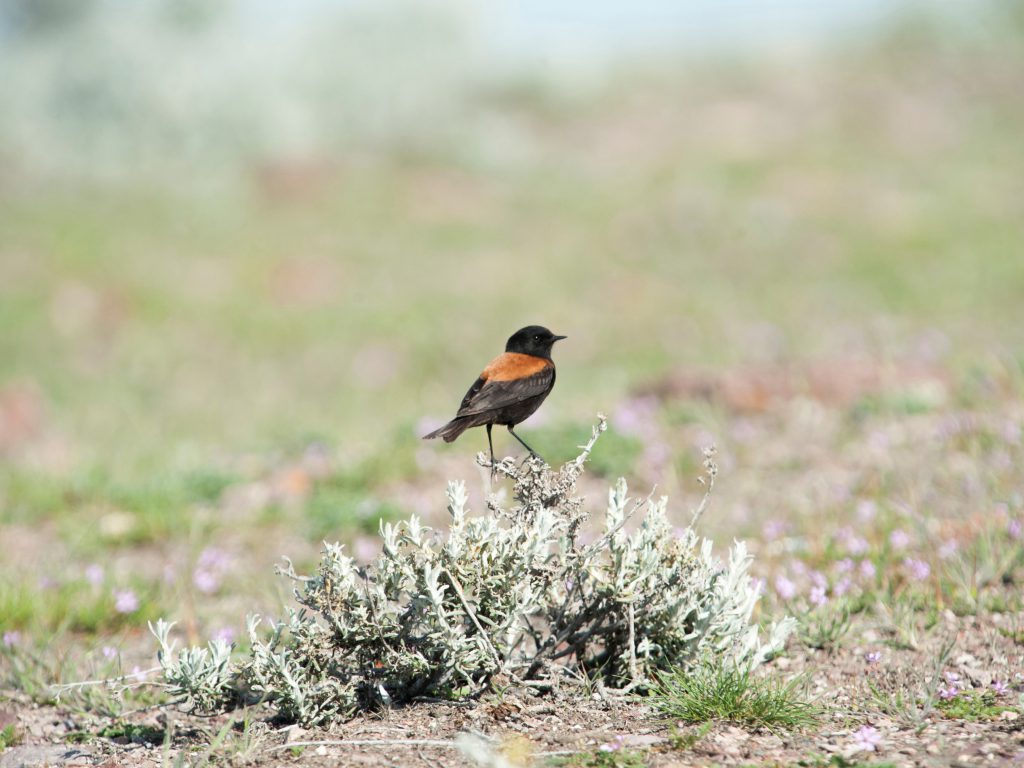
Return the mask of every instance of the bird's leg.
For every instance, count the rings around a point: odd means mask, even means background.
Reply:
[[[492,437],[491,433],[493,425],[492,423],[487,423],[486,426],[490,455],[491,471],[492,479],[495,473],[495,459],[493,449]]]
[[[532,457],[539,459],[543,462],[545,460],[536,452],[523,440],[515,433],[511,424],[510,423],[507,427],[510,434],[527,449]]]

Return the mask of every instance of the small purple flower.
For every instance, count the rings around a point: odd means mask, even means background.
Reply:
[[[137,665],[133,667],[130,675],[136,682],[141,683],[145,682],[148,674],[148,671],[142,669]]]
[[[797,595],[796,584],[784,575],[780,575],[775,578],[774,585],[775,591],[781,599],[785,601],[791,600]]]
[[[135,612],[139,607],[139,602],[138,598],[134,592],[130,590],[116,590],[114,593],[115,605],[115,609],[118,613],[125,614],[129,614]]]
[[[107,645],[101,648],[101,652],[104,658],[111,660],[115,658],[118,653],[117,649],[112,646]]]
[[[839,573],[849,573],[853,571],[854,567],[854,561],[848,557],[841,560],[836,563],[836,571]]]
[[[193,583],[198,590],[205,594],[211,594],[215,592],[220,588],[221,582],[220,576],[212,571],[200,568],[197,568],[193,574]]]
[[[22,638],[21,633],[15,630],[10,630],[3,633],[2,641],[4,646],[12,648],[20,644]]]
[[[231,556],[223,550],[216,547],[207,547],[199,555],[196,568],[193,574],[193,583],[198,590],[206,594],[212,594],[220,588],[224,574],[231,568]]]
[[[853,535],[846,541],[846,551],[851,555],[857,556],[865,554],[869,550],[870,546],[866,539],[857,535]]]
[[[906,558],[903,563],[904,566],[914,580],[921,581],[925,580],[930,576],[931,570],[930,565],[926,562],[922,560],[913,558]]]
[[[96,587],[101,586],[104,580],[104,573],[103,568],[99,565],[94,563],[86,567],[84,572],[84,576],[91,586]]]
[[[1018,519],[1010,519],[1007,525],[1007,533],[1010,538],[1014,540],[1020,540],[1024,534],[1024,524]]]
[[[216,641],[221,641],[227,644],[230,644],[235,641],[236,633],[233,628],[225,626],[220,628],[213,632],[212,639]]]
[[[992,689],[997,696],[1004,696],[1010,692],[1010,686],[1005,681],[997,680],[992,682]]]
[[[878,651],[871,651],[864,654],[864,659],[866,663],[870,664],[874,664],[878,663],[881,659],[881,653]]]
[[[897,529],[892,531],[889,537],[889,542],[892,548],[897,551],[900,551],[906,548],[910,543],[910,536],[903,529]]]
[[[838,597],[841,597],[849,592],[853,584],[852,580],[848,577],[844,576],[835,585],[833,589],[833,594]]]
[[[611,741],[601,745],[598,749],[603,752],[614,752],[622,749],[625,745],[625,738],[621,735],[616,735]]]
[[[860,521],[865,523],[873,521],[877,512],[877,505],[874,501],[865,499],[858,502],[856,510],[857,516]]]
[[[810,579],[814,586],[823,588],[827,587],[828,581],[824,574],[816,570],[811,572]]]
[[[861,561],[858,570],[859,573],[862,578],[868,580],[875,578],[877,570],[873,562],[866,559]]]
[[[938,688],[938,695],[940,699],[947,701],[956,698],[959,693],[959,690],[954,684]]]
[[[877,729],[871,726],[864,726],[853,734],[854,738],[854,748],[858,751],[864,751],[875,752],[881,741],[881,734]]]
[[[959,545],[955,539],[948,539],[940,545],[937,552],[940,559],[946,560],[952,557],[957,552]]]
[[[826,589],[821,586],[814,586],[810,591],[808,600],[814,605],[819,607],[827,603]]]
[[[229,554],[220,548],[214,547],[206,547],[200,554],[197,563],[198,567],[204,568],[217,571],[224,571],[228,570],[231,564],[231,558]]]
[[[775,540],[783,536],[786,532],[788,526],[786,522],[778,519],[772,519],[765,522],[763,529],[763,535],[766,540],[770,541]]]
[[[952,685],[958,685],[961,679],[959,674],[953,671],[948,671],[948,670],[943,673],[943,677],[946,681],[948,683]]]

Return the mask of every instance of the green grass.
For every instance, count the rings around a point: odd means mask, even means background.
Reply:
[[[1000,702],[995,694],[990,691],[964,691],[951,699],[938,701],[936,708],[946,718],[956,720],[977,721],[996,720],[1004,711],[1019,712],[1017,708]]]
[[[20,740],[20,736],[14,724],[9,724],[1,729],[0,730],[0,752],[1,752],[9,747],[16,745]]]
[[[545,764],[554,768],[644,768],[648,763],[643,752],[625,749],[616,749],[612,751],[602,751],[600,749],[589,752],[582,752],[567,756],[559,756],[548,758]]]
[[[726,721],[750,728],[761,728],[773,731],[796,730],[809,727],[816,722],[820,711],[818,706],[803,699],[800,693],[798,678],[784,683],[776,678],[755,676],[749,671],[726,665],[722,666],[703,665],[692,672],[677,671],[663,674],[656,682],[649,701],[663,716],[688,723],[703,723],[713,721]]]

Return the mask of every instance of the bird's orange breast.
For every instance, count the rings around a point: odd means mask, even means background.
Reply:
[[[547,359],[526,354],[506,352],[495,358],[483,371],[479,377],[487,381],[504,381],[515,380],[530,376],[539,372],[546,367],[553,366],[552,362]]]

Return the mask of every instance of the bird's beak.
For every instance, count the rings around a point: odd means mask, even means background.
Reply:
[[[552,343],[561,340],[568,338],[567,336],[561,335],[553,335],[552,339]]]

